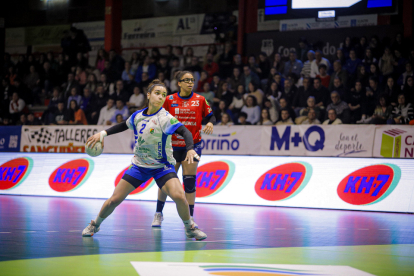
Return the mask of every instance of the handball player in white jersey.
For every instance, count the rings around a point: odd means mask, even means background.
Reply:
[[[97,217],[83,230],[82,235],[86,237],[92,236],[100,230],[100,225],[126,197],[130,193],[153,176],[159,188],[175,202],[178,213],[184,224],[186,236],[198,240],[206,239],[207,235],[196,227],[190,217],[189,206],[182,187],[174,168],[176,162],[173,156],[173,152],[171,142],[171,135],[175,133],[183,137],[186,145],[186,155],[185,162],[193,163],[195,159],[199,159],[198,154],[194,150],[193,138],[190,132],[174,117],[162,107],[167,97],[167,90],[164,84],[158,80],[154,80],[148,87],[148,107],[133,113],[127,120],[88,138],[87,143],[89,147],[93,147],[95,143],[99,141],[103,143],[105,136],[115,134],[130,129],[134,130],[135,140],[134,156],[132,159],[132,164],[126,172],[115,189],[113,194],[103,205]]]

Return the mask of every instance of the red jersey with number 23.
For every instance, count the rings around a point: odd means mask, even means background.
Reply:
[[[212,113],[212,110],[208,103],[204,97],[193,92],[188,98],[183,98],[179,96],[179,93],[177,93],[167,96],[166,100],[163,106],[169,113],[177,119],[192,133],[193,137],[194,144],[200,143],[201,139],[202,119]],[[185,141],[180,135],[174,134],[172,136],[172,146],[185,148]]]

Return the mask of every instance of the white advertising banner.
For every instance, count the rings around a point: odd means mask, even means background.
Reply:
[[[341,28],[355,27],[368,26],[377,26],[378,16],[377,14],[371,14],[369,15],[365,15],[343,16],[339,16],[337,20],[333,21],[325,21],[319,22],[314,18],[294,19],[284,20],[280,20],[280,31],[310,30],[318,29]]]
[[[215,154],[238,155],[243,155],[258,154],[260,150],[260,143],[257,142],[260,141],[261,130],[261,126],[215,126],[214,129],[213,134],[210,135],[202,134],[201,148],[203,149],[202,154]]]
[[[375,131],[375,136],[372,156],[374,157],[399,158],[414,158],[414,126],[394,125],[377,125]]]
[[[414,167],[411,160],[400,159],[345,158],[246,156],[203,155],[197,171],[196,187],[197,185],[196,202],[207,203],[275,206],[396,212],[414,212]],[[131,162],[132,154],[106,154],[93,158],[85,154],[14,153],[1,153],[0,158],[0,194],[98,198],[109,198]],[[127,199],[140,200],[156,200],[158,187],[150,178],[130,194]],[[182,174],[180,170],[178,174],[180,179]]]
[[[290,125],[284,126],[261,127],[261,146],[260,155],[283,155],[306,156],[325,156],[348,157],[372,157],[372,142],[374,138],[375,126],[370,125],[359,127],[348,125],[336,125],[332,126],[320,125]],[[253,140],[257,137],[253,132],[248,132]]]
[[[85,151],[84,145],[85,145],[88,138],[94,134],[108,128],[107,126],[88,125],[88,126],[22,126],[20,149],[21,152],[35,152],[58,153],[84,153]],[[129,129],[124,132],[106,137],[104,145],[104,153],[132,153],[134,142],[134,133]]]

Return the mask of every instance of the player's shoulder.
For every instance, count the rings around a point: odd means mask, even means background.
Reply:
[[[196,93],[193,93],[193,94],[192,98],[195,99],[204,100],[205,98],[205,97]]]

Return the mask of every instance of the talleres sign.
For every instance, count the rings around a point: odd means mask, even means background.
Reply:
[[[0,190],[6,190],[14,188],[20,185],[27,177],[30,173],[32,169],[33,165],[33,160],[28,157],[19,157],[21,158],[16,158],[8,161],[0,166]]]
[[[91,159],[87,158],[80,159],[76,159],[65,163],[56,168],[50,176],[49,179],[49,187],[58,192],[67,192],[72,191],[78,188],[87,181],[94,167],[94,163]]]
[[[401,170],[398,166],[391,164],[380,164],[376,165],[368,166],[355,171],[345,177],[338,186],[337,191],[339,197],[346,202],[353,205],[368,205],[380,202],[381,201],[391,194],[399,182],[401,177]]]

